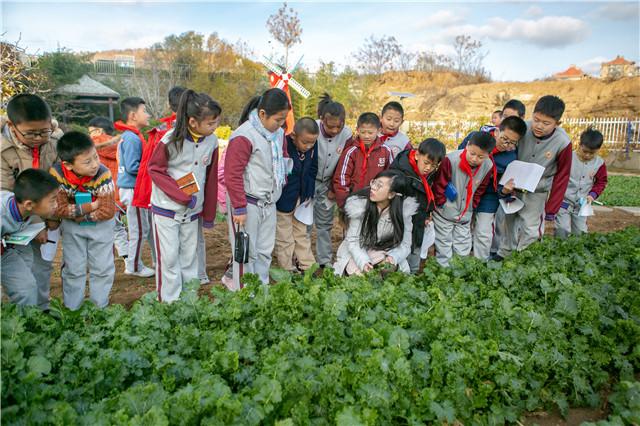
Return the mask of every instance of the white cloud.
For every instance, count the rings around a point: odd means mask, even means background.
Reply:
[[[458,8],[454,9],[447,9],[439,10],[420,20],[415,26],[417,29],[427,29],[431,27],[449,27],[453,25],[461,24],[466,18],[468,11],[463,8]]]
[[[525,14],[526,16],[535,17],[533,18],[543,16],[544,12],[542,8],[536,5],[532,5],[526,10]]]
[[[611,60],[610,59],[602,56],[597,56],[577,64],[578,67],[588,74],[595,75],[599,74],[601,65],[601,63]]]
[[[561,47],[582,42],[590,34],[590,30],[583,20],[567,16],[548,16],[538,19],[522,19],[508,20],[498,17],[490,18],[485,25],[480,26],[472,25],[464,25],[451,27],[444,30],[439,34],[440,40],[452,41],[457,35],[468,34],[475,38],[486,38],[498,41],[517,41],[542,47]]]
[[[594,14],[596,17],[600,17],[615,21],[630,20],[638,20],[640,16],[640,3],[635,1],[633,2],[619,2],[607,3],[596,10]]]

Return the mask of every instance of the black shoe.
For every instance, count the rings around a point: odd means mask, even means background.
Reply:
[[[495,255],[490,256],[489,260],[496,262],[501,262],[505,259],[503,257],[498,254],[493,254]]]

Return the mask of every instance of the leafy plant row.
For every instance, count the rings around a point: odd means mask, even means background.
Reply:
[[[383,278],[376,271],[365,277],[337,278],[327,271],[321,276],[284,277],[276,286],[262,287],[254,280],[240,293],[228,293],[216,288],[210,298],[189,290],[179,303],[159,304],[150,293],[128,311],[117,305],[100,311],[89,304],[73,313],[54,301],[50,314],[4,305],[2,313],[2,424],[129,424],[133,425],[196,424],[220,425],[235,424],[321,425],[398,424],[419,425],[427,423],[500,424],[516,422],[528,411],[559,409],[564,414],[570,406],[602,406],[604,396],[613,389],[612,418],[619,423],[639,423],[637,375],[640,367],[640,229],[632,227],[622,232],[546,241],[501,263],[483,264],[472,258],[455,259],[450,269],[442,269],[431,260],[421,276],[393,273]]]

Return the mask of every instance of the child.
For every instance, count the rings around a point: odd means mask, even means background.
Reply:
[[[198,278],[198,257],[196,253],[198,237],[198,218],[203,217],[203,227],[213,228],[216,213],[218,145],[217,137],[213,133],[218,124],[222,110],[219,104],[204,93],[196,93],[192,90],[187,89],[182,94],[176,114],[175,128],[167,132],[155,149],[149,163],[149,174],[152,180],[151,209],[153,213],[154,234],[156,245],[156,283],[159,301],[172,302],[179,298],[183,285],[189,281]],[[199,188],[192,193],[184,192],[176,181],[191,173]]]
[[[319,125],[311,117],[303,117],[297,121],[291,134],[287,138],[287,151],[293,162],[293,169],[287,180],[279,200],[276,204],[277,212],[277,226],[275,248],[276,256],[281,267],[288,271],[307,270],[316,262],[311,249],[311,239],[307,232],[307,226],[294,217],[294,211],[299,204],[308,203],[312,201],[315,191],[315,182],[318,165],[318,149],[316,143],[319,132]],[[294,253],[298,263],[297,268],[292,261]]]
[[[523,193],[517,190],[515,195],[525,203],[522,209],[513,214],[505,215],[505,236],[501,241],[501,245],[494,260],[499,261],[510,254],[513,250],[521,251],[537,240],[542,238],[545,220],[553,221],[560,207],[569,182],[572,159],[571,141],[565,131],[558,127],[565,107],[564,102],[556,96],[548,95],[540,98],[535,105],[532,122],[528,124],[527,132],[518,145],[518,160],[539,164],[545,169],[534,193]]]
[[[494,127],[495,127],[499,126],[502,119],[502,110],[497,110],[493,112],[491,116],[491,122]]]
[[[233,255],[235,248],[235,235],[238,230],[244,230],[249,236],[249,256],[248,263],[244,264],[233,262],[233,290],[240,289],[240,279],[244,272],[257,274],[263,284],[268,284],[271,258],[275,243],[276,227],[276,202],[279,198],[286,180],[288,165],[283,126],[291,106],[287,95],[282,89],[273,88],[251,99],[245,107],[241,116],[240,125],[231,135],[225,161],[225,180],[228,198],[228,215],[229,235]]]
[[[118,146],[118,158],[119,172],[117,178],[119,189],[119,198],[126,207],[126,212],[129,235],[129,250],[125,270],[125,274],[143,277],[150,277],[154,275],[154,270],[145,266],[142,261],[141,256],[143,238],[147,240],[153,253],[154,249],[150,223],[150,213],[147,208],[134,206],[133,201],[135,194],[134,190],[136,183],[143,151],[146,142],[140,131],[149,124],[149,115],[146,111],[144,99],[136,97],[124,98],[121,104],[122,120],[115,123],[116,129],[122,131],[122,140]]]
[[[472,231],[473,239],[473,253],[476,258],[486,260],[490,257],[494,239],[498,240],[502,235],[504,223],[497,218],[497,212],[499,208],[499,200],[502,189],[498,184],[508,165],[517,158],[516,147],[518,142],[526,132],[526,123],[520,118],[516,116],[510,116],[503,119],[499,127],[490,132],[497,143],[490,156],[494,164],[495,175],[491,174],[491,180],[474,211]],[[511,184],[506,189],[510,193]],[[496,251],[500,244],[495,244]]]
[[[503,107],[502,112],[502,119],[512,116],[516,116],[524,120],[526,111],[526,107],[520,100],[516,99],[512,99],[508,101]]]
[[[8,123],[2,128],[1,141],[1,152],[0,185],[2,190],[14,191],[15,179],[19,173],[29,168],[34,168],[48,171],[57,158],[56,147],[57,141],[62,134],[61,130],[57,128],[52,118],[49,106],[43,99],[34,94],[18,94],[9,100],[7,107]],[[49,304],[50,280],[53,262],[43,259],[41,249],[42,244],[35,238],[30,245],[33,253],[33,272],[38,288],[38,306],[42,309],[47,309]],[[45,221],[49,230],[57,229],[58,223],[54,221]],[[33,221],[41,221],[39,217],[34,217]]]
[[[1,247],[1,279],[2,285],[10,301],[19,305],[36,305],[38,301],[38,288],[33,271],[33,251],[29,244],[25,246],[5,244],[4,237],[8,235],[22,230],[31,224],[36,215],[45,218],[51,217],[55,214],[58,185],[55,179],[43,170],[35,169],[26,169],[16,177],[13,192],[2,190],[0,197],[2,205],[1,235],[3,239]],[[47,242],[47,232],[45,228],[36,238],[41,243]]]
[[[350,146],[352,135],[351,129],[345,126],[345,109],[343,105],[332,100],[329,94],[325,93],[321,98],[318,107],[318,123],[320,130],[317,143],[318,165],[318,171],[316,175],[314,205],[314,224],[316,228],[316,249],[317,261],[321,268],[331,264],[333,253],[331,235],[334,219],[335,194],[332,188],[332,179],[339,159],[346,146]]]
[[[384,105],[380,117],[382,132],[380,137],[383,143],[390,148],[394,157],[400,152],[412,148],[411,142],[406,134],[402,133],[399,129],[403,122],[404,114],[404,110],[402,106],[399,102],[392,101]]]
[[[333,184],[336,201],[339,207],[343,208],[347,197],[352,193],[360,190],[367,186],[370,182],[379,172],[387,169],[393,161],[393,155],[391,149],[380,140],[379,134],[381,126],[378,116],[370,111],[359,116],[357,123],[357,137],[349,147],[342,154],[334,173]]]
[[[114,136],[114,127],[112,121],[105,117],[95,117],[89,121],[88,126],[89,134],[96,147],[101,164],[105,165],[110,170],[114,186],[114,191],[115,201],[118,208],[115,215],[114,236],[114,243],[119,257],[123,259],[126,265],[129,248],[129,243],[126,229],[121,218],[121,210],[123,210],[119,199],[117,181],[118,168],[117,163],[117,145],[121,139],[119,135]]]
[[[411,250],[412,230],[412,216],[417,212],[418,204],[414,198],[406,196],[406,183],[404,175],[399,170],[386,170],[377,174],[368,187],[356,192],[346,199],[345,210],[347,221],[347,232],[345,240],[339,246],[334,267],[336,274],[357,275],[371,271],[375,265],[385,263],[396,266],[400,271],[409,273],[409,266],[406,259]]]
[[[446,146],[438,140],[433,138],[428,138],[420,144],[417,150],[407,150],[399,153],[395,158],[390,168],[399,170],[404,173],[407,183],[407,196],[415,197],[418,204],[418,210],[413,217],[412,248],[411,252],[407,258],[411,273],[417,273],[420,266],[420,252],[424,235],[425,227],[431,220],[431,213],[435,206],[433,193],[431,188],[438,168],[446,153]]]
[[[597,130],[589,128],[580,135],[580,143],[573,155],[569,183],[562,203],[555,220],[555,236],[565,239],[570,233],[577,235],[587,232],[587,216],[579,216],[581,206],[585,203],[591,204],[604,190],[607,184],[607,171],[605,161],[597,154],[603,143],[603,135]]]
[[[476,132],[470,139],[467,147],[463,150],[450,153],[443,160],[433,186],[433,190],[436,206],[433,216],[436,238],[435,237],[436,259],[441,265],[448,266],[453,253],[463,256],[469,255],[471,247],[470,223],[473,209],[477,207],[481,197],[484,193],[492,175],[493,163],[489,157],[495,146],[495,140],[490,134],[483,132]]]
[[[115,272],[113,253],[113,239],[115,204],[114,187],[109,169],[100,163],[93,141],[86,135],[80,132],[69,132],[60,139],[57,146],[57,152],[61,162],[54,164],[50,171],[60,186],[57,199],[56,217],[62,219],[61,227],[63,250],[63,264],[61,272],[64,304],[70,309],[75,310],[80,307],[84,299],[87,267],[89,271],[90,298],[93,303],[102,308],[107,306]]]

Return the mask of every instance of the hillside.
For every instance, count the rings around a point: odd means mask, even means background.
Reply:
[[[636,116],[640,114],[640,77],[627,78],[612,82],[605,82],[598,79],[589,79],[573,81],[496,82],[492,83],[466,84],[455,73],[427,73],[411,72],[409,73],[387,73],[378,82],[374,90],[375,95],[382,102],[390,99],[388,91],[412,92],[418,96],[403,101],[406,111],[406,119],[411,120],[441,119],[456,117],[473,117],[486,116],[492,111],[501,107],[508,99],[517,98],[524,102],[528,111],[532,110],[537,99],[545,94],[554,94],[561,97],[567,105],[566,117]]]

